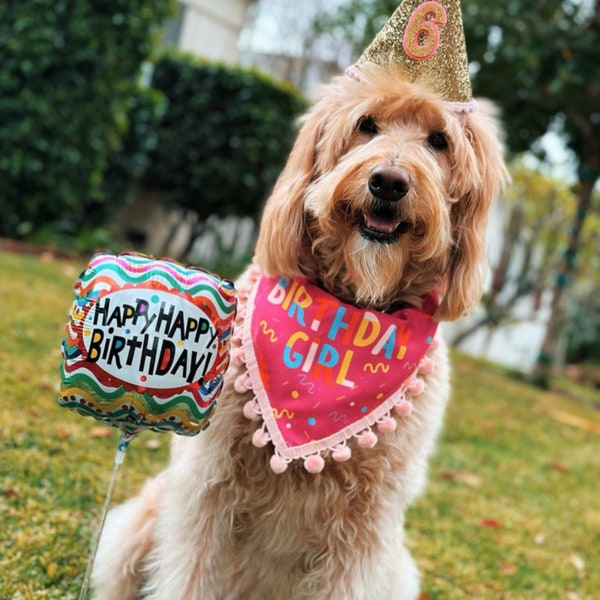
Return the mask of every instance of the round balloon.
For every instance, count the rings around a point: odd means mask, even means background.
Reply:
[[[59,404],[87,416],[92,416],[119,428],[129,437],[144,429],[194,435],[207,426],[223,384],[223,375],[229,363],[229,346],[236,306],[234,285],[198,268],[186,267],[170,260],[156,259],[133,253],[119,254],[97,253],[75,284],[75,295],[62,345],[62,362]]]

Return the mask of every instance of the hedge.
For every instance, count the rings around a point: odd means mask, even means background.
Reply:
[[[4,2],[0,30],[0,178],[0,235],[12,237],[41,236],[43,232],[71,235],[101,219],[106,212],[102,181],[109,155],[117,149],[127,128],[127,116],[133,97],[137,94],[140,65],[151,55],[155,35],[172,8],[169,0],[16,0]]]
[[[168,53],[156,62],[151,84],[153,89],[162,93],[166,101],[166,109],[158,124],[152,149],[148,151],[146,168],[142,178],[145,186],[166,191],[169,199],[178,206],[195,211],[201,219],[213,214],[256,215],[281,169],[293,142],[295,132],[294,119],[306,106],[306,102],[297,92],[256,72],[200,61],[192,57],[175,53]],[[148,115],[147,103],[143,114]]]

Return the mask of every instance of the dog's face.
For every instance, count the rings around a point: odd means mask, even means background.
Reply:
[[[367,83],[340,76],[306,117],[290,158],[266,206],[257,245],[256,261],[267,274],[288,276],[309,275],[342,300],[387,311],[402,302],[418,305],[421,297],[436,288],[442,296],[437,318],[456,319],[478,301],[482,291],[485,225],[489,206],[506,177],[497,136],[490,120],[479,112],[467,116],[458,114],[434,94],[407,82],[390,69],[366,68]]]

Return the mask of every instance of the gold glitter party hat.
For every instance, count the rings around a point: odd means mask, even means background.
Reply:
[[[348,75],[361,79],[360,64],[369,62],[383,66],[396,62],[404,71],[408,81],[426,83],[437,92],[459,112],[470,112],[475,111],[468,71],[468,63],[461,11],[460,0],[404,0],[397,9],[358,60],[355,66],[348,70]]]

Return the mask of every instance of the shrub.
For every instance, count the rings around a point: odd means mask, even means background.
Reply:
[[[143,182],[147,187],[167,191],[169,199],[178,206],[196,212],[201,220],[212,214],[222,215],[231,214],[255,216],[279,173],[290,149],[294,138],[294,119],[305,107],[305,100],[294,91],[256,72],[203,62],[185,55],[168,53],[156,62],[151,86],[163,94],[167,102],[167,108],[158,126],[155,143],[148,153]]]
[[[77,233],[85,223],[97,223],[106,212],[106,198],[102,190],[102,179],[109,155],[116,150],[127,127],[127,114],[133,97],[137,93],[140,65],[151,54],[155,32],[170,12],[170,2],[163,0],[115,0],[108,2],[97,0],[20,0],[5,3],[0,21],[0,49],[2,57],[0,82],[0,236],[25,237],[45,231],[70,235]]]

